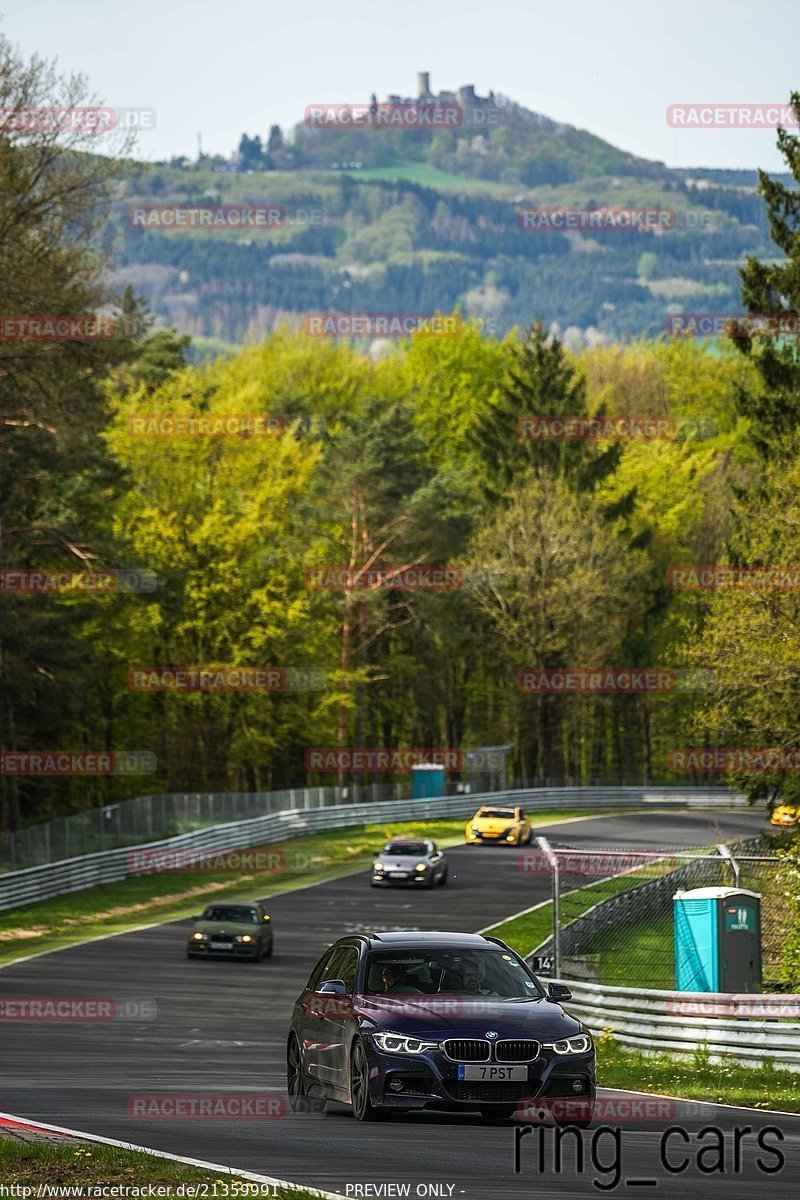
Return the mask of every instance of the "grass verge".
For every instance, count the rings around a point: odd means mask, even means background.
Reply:
[[[4,1136],[0,1129],[0,1181],[21,1186],[67,1186],[89,1188],[113,1186],[129,1188],[128,1196],[135,1196],[134,1188],[151,1186],[166,1188],[163,1197],[172,1196],[179,1185],[203,1185],[194,1194],[198,1199],[204,1195],[220,1198],[247,1196],[257,1186],[259,1196],[289,1200],[309,1200],[317,1194],[304,1188],[288,1189],[256,1184],[233,1173],[222,1176],[215,1172],[160,1158],[144,1152],[126,1150],[101,1144],[65,1140],[63,1146],[42,1142],[23,1142]],[[193,1191],[187,1186],[179,1193],[183,1200],[192,1200]]]
[[[102,935],[122,932],[140,925],[188,917],[203,908],[206,901],[218,893],[245,901],[316,883],[368,866],[375,851],[389,838],[404,835],[431,837],[444,845],[463,844],[465,820],[390,821],[315,834],[253,848],[252,853],[263,852],[280,856],[281,869],[269,872],[235,874],[230,871],[180,870],[138,875],[116,883],[102,885],[0,913],[0,964],[14,961],[29,953],[59,948]],[[566,811],[535,814],[536,825],[590,813]]]
[[[650,1056],[620,1046],[611,1033],[606,1032],[597,1037],[598,1063],[598,1079],[602,1087],[654,1093],[696,1100],[768,1110],[800,1111],[800,1075],[787,1070],[779,1070],[768,1064],[756,1067],[735,1062],[727,1055],[720,1063],[710,1063],[708,1051],[701,1047],[692,1057],[678,1058],[667,1055]]]
[[[583,914],[595,905],[620,893],[636,887],[674,869],[667,856],[663,865],[658,863],[648,864],[626,873],[601,879],[573,890],[562,892],[561,927]],[[547,901],[532,910],[513,917],[484,931],[504,940],[520,954],[527,955],[551,935],[553,920],[552,901]],[[633,986],[645,986],[637,978]]]

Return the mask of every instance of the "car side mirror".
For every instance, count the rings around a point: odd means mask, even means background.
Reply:
[[[568,1000],[572,998],[572,994],[569,987],[560,983],[552,982],[548,984],[547,990],[548,998],[553,1001],[559,1002],[563,1000]]]
[[[334,979],[322,982],[316,989],[317,993],[339,995],[347,995],[347,987],[344,981],[340,979]]]

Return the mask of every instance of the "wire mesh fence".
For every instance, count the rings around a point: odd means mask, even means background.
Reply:
[[[549,876],[552,892],[552,935],[534,951],[559,977],[612,986],[670,990],[677,987],[673,899],[676,892],[703,888],[734,887],[757,892],[761,897],[763,990],[779,992],[796,989],[800,981],[791,978],[782,954],[789,923],[796,919],[781,878],[781,863],[761,837],[705,848],[680,846],[650,851],[635,847],[586,848],[545,843],[546,848],[531,852],[528,870],[541,870]]]
[[[253,793],[176,793],[147,795],[99,808],[89,809],[0,836],[0,870],[12,871],[55,862],[101,851],[148,843],[211,826],[236,822],[295,808],[306,809],[346,803],[372,802],[405,798],[410,790],[404,782],[342,787],[333,786],[291,789]]]

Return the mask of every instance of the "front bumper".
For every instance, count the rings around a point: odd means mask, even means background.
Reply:
[[[376,1107],[407,1109],[433,1108],[455,1110],[481,1109],[497,1105],[519,1104],[544,1097],[578,1098],[592,1095],[595,1087],[596,1057],[593,1051],[580,1055],[558,1056],[544,1052],[528,1068],[528,1080],[491,1083],[458,1080],[458,1064],[447,1059],[440,1050],[418,1055],[387,1054],[379,1050],[368,1037],[366,1049],[370,1072],[370,1099]],[[581,1092],[576,1092],[572,1085],[577,1079],[581,1084]],[[396,1091],[391,1085],[393,1081],[401,1087]]]
[[[374,885],[391,886],[411,886],[428,883],[433,873],[429,870],[423,873],[414,873],[406,877],[387,876],[384,872],[376,873],[372,873],[371,881]]]
[[[222,959],[245,958],[256,958],[260,952],[258,943],[251,944],[247,943],[233,945],[225,949],[210,949],[205,943],[190,941],[187,946],[187,955],[194,958],[218,958]]]
[[[467,844],[482,844],[505,845],[521,845],[521,835],[515,833],[510,840],[508,835],[479,832],[470,831],[466,836],[466,840]]]

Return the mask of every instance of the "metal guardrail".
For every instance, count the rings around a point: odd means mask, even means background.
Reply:
[[[103,851],[132,846],[176,836],[202,828],[236,822],[294,808],[322,807],[329,804],[370,802],[408,798],[410,784],[405,781],[393,783],[353,784],[343,788],[334,785],[255,792],[155,793],[80,811],[7,834],[0,832],[0,870],[15,871]]]
[[[596,1034],[609,1029],[621,1045],[649,1054],[667,1053],[692,1054],[700,1047],[707,1047],[712,1061],[728,1055],[740,1063],[755,1066],[770,1060],[776,1067],[793,1071],[800,1069],[800,1024],[780,1019],[781,1012],[800,1015],[800,996],[737,995],[676,992],[607,986],[561,979],[571,989],[572,999],[566,1002],[567,1011],[580,1019]],[[765,1009],[776,1013],[774,1020],[749,1016],[748,1012],[763,1013]],[[739,1017],[717,1016],[717,1012],[739,1013]]]
[[[0,875],[0,911],[13,908],[106,883],[117,882],[137,872],[130,869],[130,856],[136,851],[206,850],[213,851],[236,850],[278,842],[310,833],[387,820],[420,820],[471,815],[482,803],[522,805],[526,811],[630,809],[637,810],[668,805],[687,807],[747,807],[746,797],[723,788],[567,787],[500,791],[448,797],[335,805],[305,809],[294,808],[241,821],[205,828],[158,841],[104,851]]]

